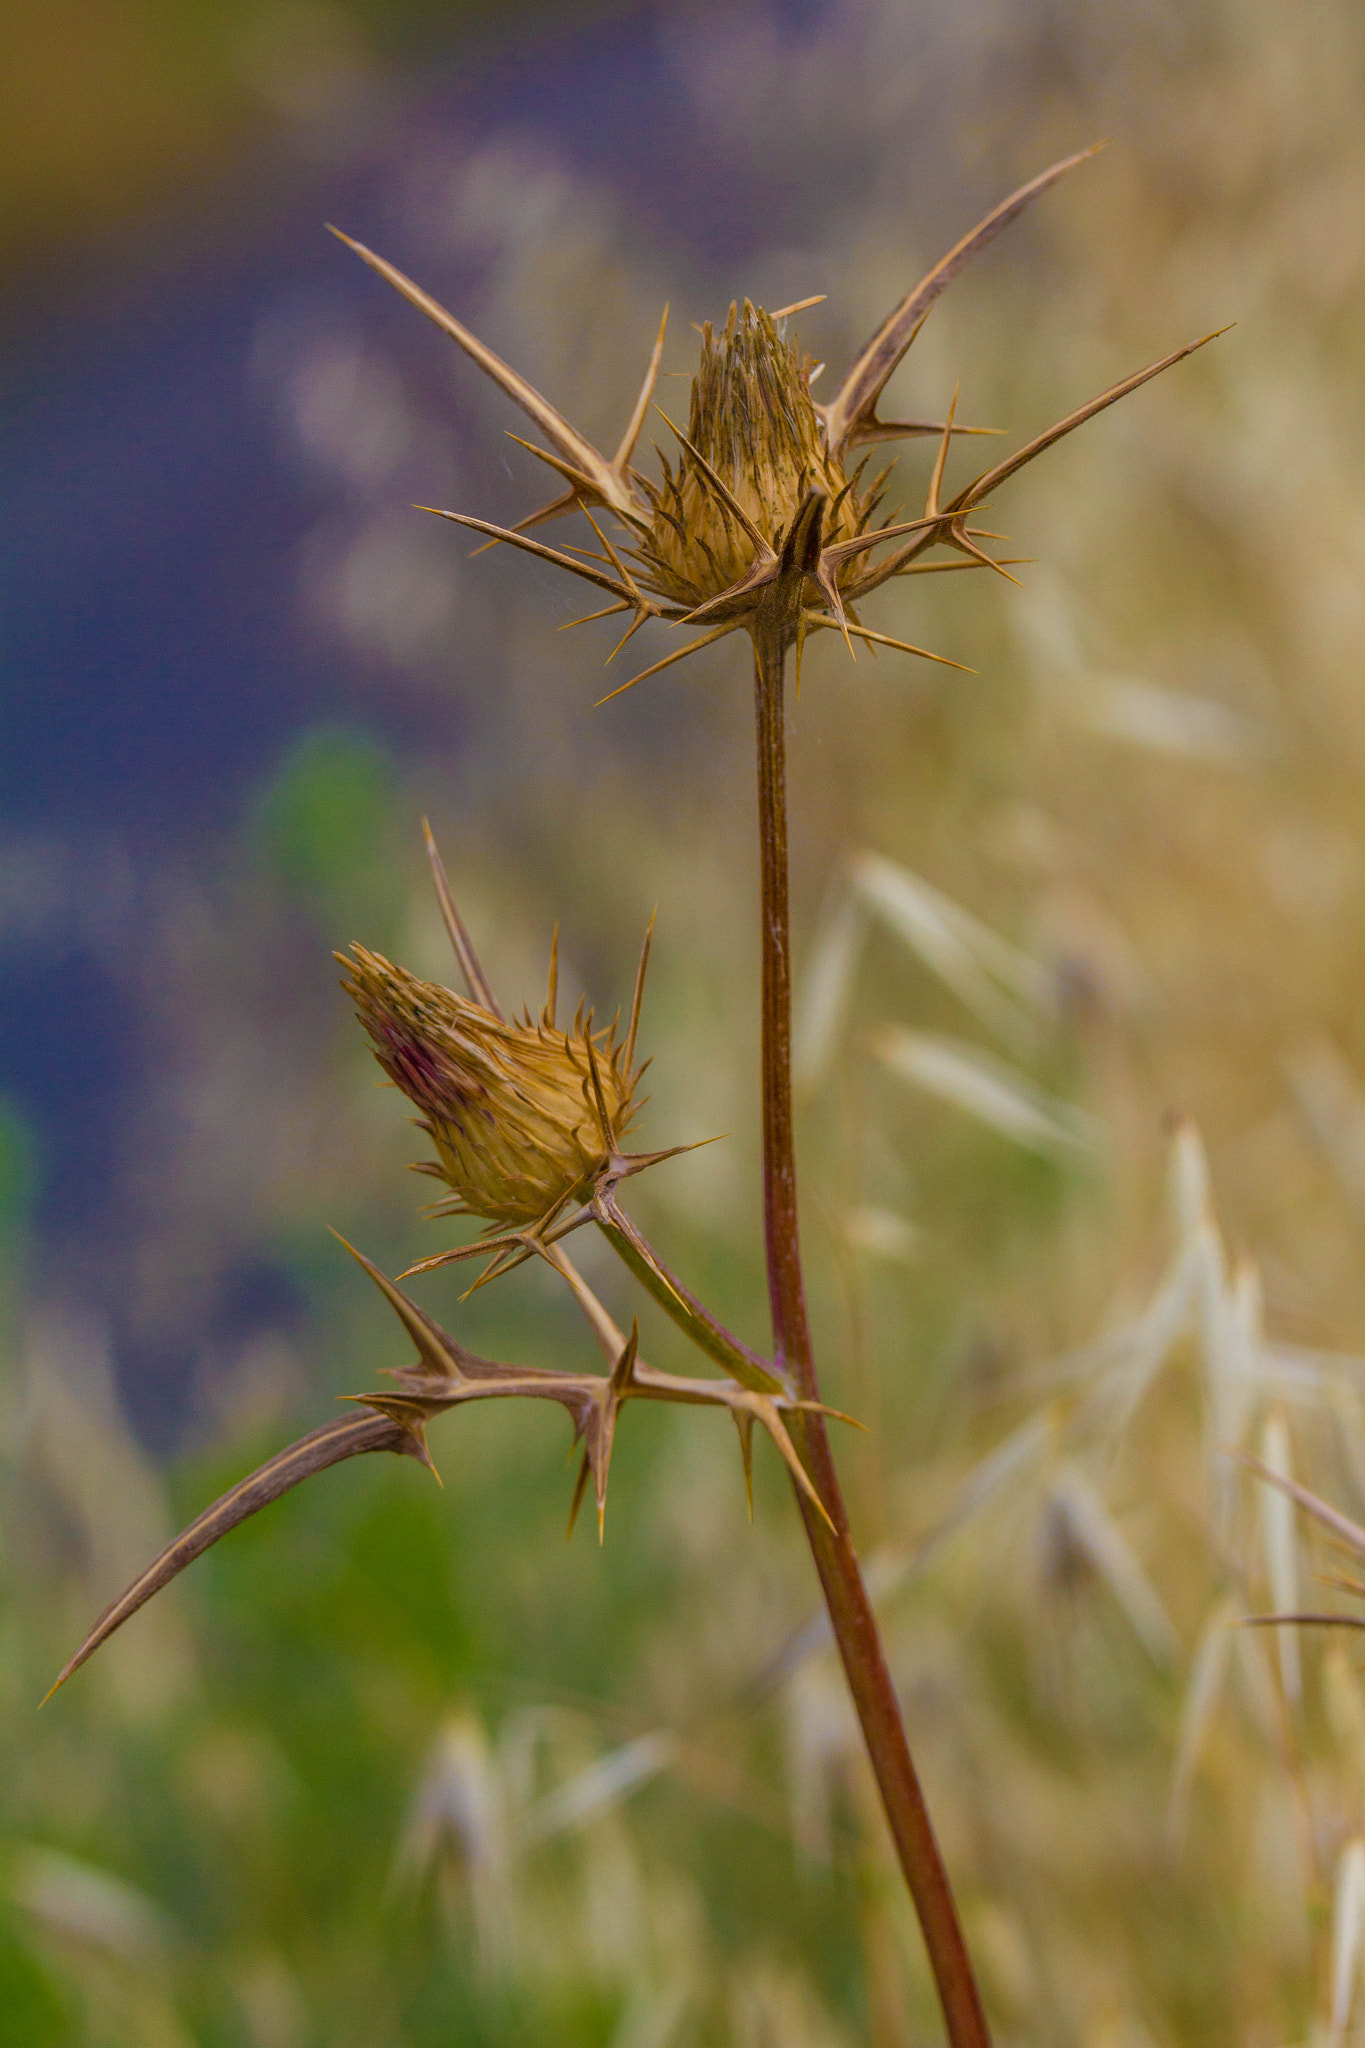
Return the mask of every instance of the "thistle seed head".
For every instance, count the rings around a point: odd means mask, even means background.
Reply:
[[[581,1011],[569,1031],[556,1027],[549,1005],[538,1019],[508,1020],[438,984],[424,981],[356,943],[350,957],[340,956],[350,975],[345,984],[383,1070],[419,1111],[418,1125],[432,1137],[438,1159],[423,1168],[446,1182],[453,1196],[444,1213],[467,1213],[504,1227],[532,1226],[590,1187],[617,1154],[631,1115],[636,1072],[613,1027],[596,1033]]]
[[[653,520],[637,551],[642,583],[667,602],[690,611],[747,580],[758,563],[753,527],[778,555],[810,490],[820,490],[829,503],[824,540],[848,539],[859,533],[867,510],[829,447],[809,393],[811,364],[780,331],[770,314],[746,300],[741,309],[732,303],[723,331],[704,325],[701,360],[692,385],[689,429],[675,470],[664,457],[662,483],[651,486]],[[749,524],[743,523],[726,499],[737,505]]]
[[[856,606],[895,577],[985,568],[1007,577],[1016,557],[996,559],[979,542],[999,536],[968,523],[1000,485],[1076,428],[1216,337],[1206,334],[1123,379],[948,495],[944,470],[955,438],[987,431],[957,423],[955,398],[945,419],[884,419],[878,409],[882,395],[936,300],[956,275],[1039,197],[1095,152],[1087,149],[1056,163],[1017,189],[956,244],[885,317],[826,404],[810,398],[811,367],[779,329],[784,316],[733,305],[723,334],[704,328],[702,360],[693,387],[689,435],[673,427],[681,448],[675,469],[665,457],[657,484],[640,473],[633,458],[660,369],[665,329],[661,326],[620,444],[608,459],[533,387],[402,272],[357,242],[349,245],[464,350],[530,418],[550,447],[522,444],[557,473],[559,494],[508,529],[465,513],[424,508],[473,532],[515,546],[580,578],[614,601],[574,623],[629,613],[631,621],[614,654],[651,618],[704,629],[609,693],[612,698],[738,629],[798,654],[810,630],[838,630],[853,653],[853,638],[961,668],[960,664],[862,624]],[[866,445],[922,437],[938,441],[921,516],[876,522],[884,474],[863,491],[854,451]],[[529,531],[578,508],[588,514],[600,543],[598,551],[560,551],[531,538]],[[625,537],[618,549],[594,515],[601,510],[618,523]],[[941,548],[953,558],[923,559]]]

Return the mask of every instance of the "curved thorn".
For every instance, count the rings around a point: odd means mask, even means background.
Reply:
[[[651,914],[643,941],[635,981],[627,1037],[624,1049],[623,1064],[628,1087],[632,1080],[645,983],[657,911],[657,904]]]
[[[946,524],[949,514],[946,508],[941,512],[929,513],[914,520],[887,525],[844,541],[830,543],[824,551],[826,558],[833,558],[836,565],[859,554],[867,552],[884,541],[898,539],[911,534],[923,534],[925,530]]]
[[[429,1316],[413,1303],[363,1254],[333,1229],[332,1234],[369,1276],[397,1314],[428,1372],[447,1381],[460,1380],[465,1355]]]
[[[851,660],[856,658],[850,635],[850,627],[835,576],[822,562],[816,578],[817,585],[825,599],[831,615],[830,623],[840,631]]]
[[[422,825],[427,854],[442,918],[459,966],[472,998],[502,1022],[505,1018],[457,910],[429,822],[424,815]]]
[[[458,1298],[461,1303],[465,1302],[477,1291],[525,1263],[537,1253],[534,1247],[523,1244],[519,1250],[502,1252],[495,1257],[490,1264]]]
[[[445,332],[535,423],[558,450],[588,477],[605,504],[628,515],[634,510],[631,495],[603,456],[533,387],[443,307],[393,265],[335,227],[329,230],[397,291]]]
[[[623,599],[598,611],[564,623],[555,630],[562,631],[610,616],[632,608],[629,600]]]
[[[840,389],[824,411],[829,449],[836,459],[875,409],[876,402],[932,304],[967,263],[1017,218],[1031,202],[1103,146],[1097,145],[1063,159],[1016,190],[961,239],[887,316],[861,352]]]
[[[839,1421],[852,1427],[865,1434],[871,1434],[870,1428],[853,1415],[818,1401],[799,1399],[790,1404],[792,1408],[805,1412],[818,1412],[827,1419]]]
[[[414,1444],[412,1428],[384,1414],[372,1413],[350,1415],[327,1422],[275,1456],[217,1500],[189,1525],[101,1615],[49,1689],[48,1698],[131,1616],[215,1542],[260,1509],[322,1469],[373,1450],[421,1456]]]
[[[776,555],[770,552],[765,557],[757,559],[745,576],[682,615],[678,623],[701,624],[719,615],[736,622],[755,607],[751,601],[755,593],[773,583],[781,573],[781,563]]]
[[[909,643],[874,631],[858,624],[850,623],[847,630],[872,644],[886,646],[896,650],[910,653],[942,665],[946,665],[965,673],[976,674],[976,670],[964,664]],[[819,613],[804,613],[804,617],[811,628],[833,629],[834,621]]]
[[[729,621],[700,636],[633,677],[627,682],[598,700],[594,708],[599,708],[634,687],[638,683],[655,675],[729,633],[737,629],[738,621]]]
[[[1071,414],[1001,463],[983,473],[952,500],[947,510],[964,513],[974,508],[995,487],[1053,444],[1091,418],[1178,362],[1230,330],[1225,326],[1179,348],[1116,384]]]
[[[510,430],[505,430],[506,436],[554,469],[574,487],[571,494],[576,502],[580,502],[584,492],[596,495],[592,480],[576,465],[542,448]]]
[[[990,568],[1016,587],[1023,588],[1020,579],[1014,578],[1000,562],[975,546],[966,534],[966,530],[955,523],[950,529],[947,539],[948,543],[974,559],[978,565]]]
[[[749,1520],[752,1525],[754,1515],[752,1448],[753,1414],[732,1407],[731,1412],[738,1434],[743,1467]]]
[[[759,1396],[755,1403],[755,1411],[801,1491],[833,1533],[834,1524],[825,1505],[798,1454],[776,1408],[770,1400]]]
[[[637,612],[630,625],[606,658],[604,666],[610,665],[628,642],[647,620],[651,614],[644,610]]]
[[[960,386],[955,388],[926,495],[926,513],[937,514],[940,508],[940,490],[951,442],[953,425]]]
[[[648,607],[648,601],[638,589],[634,579],[615,548],[600,526],[589,508],[584,507],[584,512],[605,553],[605,557],[641,606]]]
[[[658,332],[649,360],[643,382],[630,418],[611,465],[624,480],[649,408],[661,361],[670,306],[665,303]]]
[[[521,534],[539,525],[553,521],[584,507],[584,500],[578,491],[571,489],[533,512],[514,522],[511,531]],[[500,543],[491,539],[482,547],[471,552],[471,559],[490,550]]]
[[[632,593],[616,579],[591,568],[560,551],[549,548],[512,529],[500,527],[493,523],[441,508],[419,505],[414,508],[463,526],[472,531],[489,534],[496,540],[513,545],[539,558],[580,576],[619,597],[632,598]]]

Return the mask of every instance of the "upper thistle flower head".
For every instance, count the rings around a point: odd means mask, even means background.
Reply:
[[[771,315],[746,300],[741,308],[732,304],[725,328],[717,335],[708,321],[702,330],[702,357],[692,386],[689,424],[676,469],[664,458],[660,486],[640,479],[654,515],[636,550],[642,583],[668,601],[692,611],[747,583],[761,554],[759,538],[776,557],[814,490],[826,500],[822,540],[852,539],[864,525],[873,501],[863,501],[830,448],[810,394],[811,363],[784,334]]]
[[[556,1027],[551,1003],[537,1020],[510,1021],[436,983],[424,981],[357,944],[343,961],[351,977],[345,984],[382,1068],[420,1112],[419,1126],[431,1136],[438,1159],[425,1168],[446,1182],[454,1199],[446,1208],[513,1228],[535,1225],[590,1188],[616,1157],[633,1109],[633,1040],[618,1042],[614,1027],[597,1032],[580,1011],[570,1031]]]
[[[852,637],[925,656],[928,651],[866,627],[855,606],[895,576],[958,568],[1007,569],[979,545],[990,534],[968,523],[994,490],[1053,443],[1214,336],[1184,346],[1119,382],[947,496],[943,478],[953,438],[978,431],[955,423],[955,401],[944,419],[885,420],[877,411],[882,394],[936,299],[962,268],[1044,192],[1095,151],[1087,149],[1052,166],[1015,191],[972,230],[887,314],[827,403],[812,400],[812,368],[785,336],[786,309],[772,316],[744,302],[719,334],[705,327],[687,434],[673,426],[680,454],[652,482],[633,465],[636,446],[653,397],[663,351],[663,323],[620,444],[606,457],[523,378],[403,273],[356,242],[349,246],[447,333],[525,411],[549,446],[522,443],[556,472],[563,487],[555,498],[509,529],[461,512],[437,515],[551,561],[609,594],[613,601],[588,618],[631,614],[627,638],[650,617],[706,629],[622,686],[624,690],[739,627],[782,651],[822,626]],[[939,443],[919,518],[877,523],[881,478],[864,489],[855,454],[865,444],[931,436]],[[530,538],[530,529],[577,509],[592,519],[601,552],[556,551]],[[615,543],[594,516],[601,511],[623,531]],[[922,559],[945,546],[956,559]]]

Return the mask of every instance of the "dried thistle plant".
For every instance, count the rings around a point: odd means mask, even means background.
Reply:
[[[618,450],[608,459],[462,324],[380,256],[340,237],[458,344],[530,418],[549,446],[523,443],[561,478],[560,493],[509,529],[453,510],[436,515],[559,566],[611,597],[591,618],[630,615],[623,643],[651,619],[702,630],[622,685],[625,690],[741,627],[753,642],[762,890],[762,1070],[765,1243],[773,1333],[771,1358],[746,1347],[672,1274],[620,1204],[622,1182],[673,1152],[624,1153],[639,1074],[635,1060],[649,942],[647,937],[624,1039],[580,1013],[567,1031],[556,1023],[554,962],[540,1019],[504,1015],[461,922],[428,831],[433,880],[468,997],[417,978],[358,945],[346,960],[349,988],[382,1068],[413,1103],[438,1155],[421,1166],[450,1189],[434,1213],[482,1218],[484,1233],[411,1270],[482,1255],[489,1260],[476,1286],[538,1257],[571,1289],[608,1363],[606,1374],[531,1371],[474,1357],[358,1252],[415,1346],[417,1363],[393,1372],[394,1389],[355,1396],[360,1412],[315,1430],[215,1503],[102,1616],[58,1678],[59,1685],[132,1613],[223,1533],[312,1473],[353,1455],[386,1449],[430,1463],[425,1431],[432,1417],[469,1400],[529,1396],[563,1405],[583,1450],[569,1524],[591,1484],[601,1525],[617,1418],[628,1399],[650,1399],[725,1408],[735,1420],[747,1477],[755,1422],[769,1434],[789,1469],[884,1811],[919,1916],[953,2048],[984,2048],[989,2034],[952,1894],[923,1799],[843,1503],[825,1424],[804,1297],[794,1165],[784,715],[787,662],[814,629],[945,661],[863,624],[857,606],[893,577],[1010,566],[987,553],[971,520],[998,487],[1064,435],[1215,337],[1188,343],[1122,380],[948,495],[944,478],[954,439],[980,431],[956,425],[956,398],[942,420],[883,421],[878,401],[938,296],[974,255],[1092,151],[1065,158],[1017,190],[961,241],[889,313],[826,405],[811,397],[812,365],[786,337],[785,321],[814,300],[770,314],[745,302],[718,332],[705,326],[686,433],[667,421],[679,450],[652,481],[634,463],[662,359],[666,313]],[[564,1240],[592,1224],[721,1375],[691,1379],[650,1369],[570,1259]],[[938,441],[921,515],[878,522],[887,471],[865,481],[865,446],[911,437]],[[588,516],[598,547],[558,551],[530,537],[533,529],[575,510]]]
[[[551,445],[546,449],[512,436],[562,476],[566,490],[509,529],[448,509],[421,508],[552,562],[612,595],[614,602],[578,623],[630,612],[631,626],[613,654],[650,618],[707,629],[612,692],[614,696],[739,628],[800,649],[809,630],[827,629],[900,649],[938,662],[947,659],[863,626],[855,605],[894,577],[984,567],[1009,572],[977,544],[986,535],[966,523],[997,487],[1065,435],[1215,337],[1211,334],[1181,347],[1105,391],[944,499],[944,473],[952,438],[986,431],[956,425],[954,401],[945,420],[882,421],[876,410],[885,386],[914,341],[933,304],[963,267],[1052,185],[1095,153],[1093,148],[1066,158],[1018,189],[954,247],[885,318],[826,406],[811,396],[812,365],[781,332],[787,318],[820,300],[808,299],[771,315],[744,302],[718,337],[707,324],[686,434],[659,412],[679,445],[676,469],[661,453],[661,481],[654,483],[632,465],[661,365],[667,308],[620,446],[609,461],[534,388],[401,271],[336,229],[341,240],[448,334],[532,420]],[[927,436],[940,442],[920,518],[875,523],[888,470],[862,485],[867,458],[847,472],[859,446]],[[592,553],[556,551],[528,538],[531,530],[576,509],[587,513],[601,547]],[[619,548],[602,531],[593,512],[606,511],[625,529]],[[923,556],[944,544],[962,559],[925,561]]]

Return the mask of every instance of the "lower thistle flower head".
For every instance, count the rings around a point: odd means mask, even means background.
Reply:
[[[568,1032],[557,1027],[549,1009],[537,1020],[510,1021],[436,983],[424,981],[357,944],[343,961],[351,977],[345,984],[384,1071],[421,1113],[418,1125],[432,1137],[438,1158],[423,1169],[446,1181],[454,1198],[446,1212],[467,1213],[504,1227],[531,1226],[591,1186],[617,1153],[631,1116],[635,1080],[628,1046],[617,1044],[614,1027],[596,1033],[581,1011]]]

